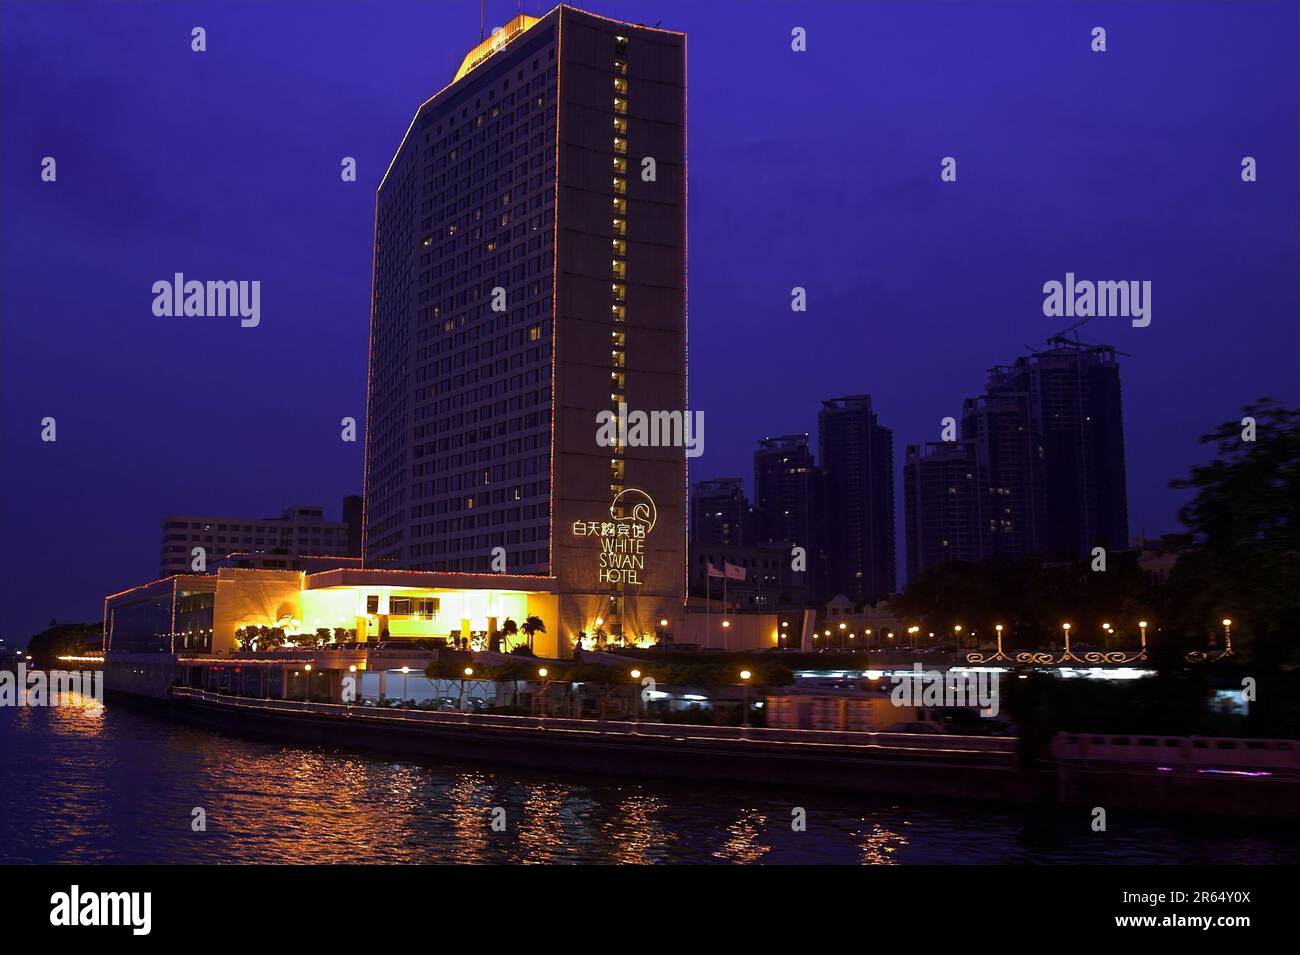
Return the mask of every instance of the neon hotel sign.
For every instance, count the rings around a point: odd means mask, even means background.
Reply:
[[[640,585],[642,572],[645,566],[645,542],[656,521],[656,507],[650,496],[643,491],[629,488],[616,495],[610,507],[610,519],[601,521],[578,521],[573,524],[572,532],[575,536],[596,537],[599,543],[598,583],[603,584],[623,584]]]

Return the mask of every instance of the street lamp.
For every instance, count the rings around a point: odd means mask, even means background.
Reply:
[[[1141,643],[1141,648],[1143,652],[1145,652],[1146,646],[1146,631],[1148,624],[1146,620],[1141,620],[1138,625],[1140,629]]]
[[[544,696],[550,682],[547,678],[549,672],[546,667],[539,667],[537,673],[542,682],[541,689],[538,695],[537,703],[539,712],[541,717],[545,718]]]
[[[404,704],[407,697],[407,677],[410,671],[409,666],[404,666],[400,668],[403,675],[403,693],[402,698]]]
[[[635,689],[634,708],[634,723],[639,722],[641,695],[639,689]],[[630,677],[635,681],[640,681],[642,673],[639,669],[634,668],[630,672]]]
[[[959,650],[961,649],[962,645],[961,641],[962,625],[955,625],[953,629],[956,643]]]
[[[1225,617],[1221,622],[1225,631],[1225,648],[1224,655],[1231,653],[1231,632],[1232,620]]]
[[[749,681],[752,675],[751,671],[747,669],[740,671],[739,673],[744,689],[744,701],[742,715],[742,728],[749,728]]]
[[[1064,638],[1065,655],[1069,656],[1070,652],[1069,639],[1069,632],[1071,628],[1071,624],[1067,622],[1062,624]]]
[[[999,624],[995,625],[997,637],[997,653],[1000,657],[1003,653],[1002,642],[1003,625]]]

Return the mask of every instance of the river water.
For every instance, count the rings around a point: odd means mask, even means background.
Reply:
[[[492,863],[821,863],[854,864],[1124,862],[1138,863],[1300,863],[1300,830],[1263,822],[1176,821],[1111,813],[1106,833],[1094,833],[1086,810],[1038,812],[978,803],[938,802],[907,797],[860,797],[785,788],[731,788],[581,777],[378,756],[241,738],[174,723],[112,704],[97,711],[79,707],[0,709],[0,862],[120,863],[441,862]],[[806,832],[791,827],[797,809],[806,813]],[[202,809],[207,830],[194,832],[195,809]],[[496,809],[504,810],[504,832],[491,827]]]

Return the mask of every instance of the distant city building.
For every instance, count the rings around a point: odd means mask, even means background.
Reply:
[[[203,548],[204,565],[213,571],[220,560],[236,552],[289,555],[348,556],[350,526],[347,522],[325,521],[323,508],[318,505],[287,507],[278,518],[239,518],[214,516],[174,515],[163,518],[160,563],[160,577],[194,571],[194,548]]]
[[[985,496],[977,512],[981,533],[965,535],[971,539],[979,539],[978,551],[983,557],[1002,556],[1014,559],[1040,551],[1045,526],[1043,472],[1030,414],[1030,395],[1017,387],[1017,375],[1010,369],[1001,367],[991,370],[986,394],[966,401],[963,406],[962,439],[973,443],[978,466],[977,477]]]
[[[803,548],[805,582],[803,591],[810,596],[820,592],[820,575],[823,569],[824,543],[823,538],[823,478],[809,446],[809,437],[806,433],[761,439],[754,454],[755,496],[753,513],[754,543],[785,545],[787,559],[793,560],[793,547]]]
[[[842,593],[857,603],[873,603],[896,590],[893,431],[879,423],[869,395],[853,395],[824,401],[818,419],[820,465],[824,475],[825,572],[817,590],[823,597]]]
[[[1049,559],[1086,559],[1097,545],[1114,552],[1129,548],[1123,431],[1118,363],[1114,347],[1089,345],[1056,337],[1048,348],[991,369],[985,394],[964,402],[960,441],[909,447],[904,471],[907,560],[910,575],[948,561],[1039,555]]]
[[[343,499],[343,518],[348,527],[348,540],[347,551],[348,555],[358,556],[362,554],[363,509],[363,498],[359,495],[349,495]]]
[[[735,547],[752,543],[751,508],[745,494],[743,478],[733,477],[694,482],[691,487],[691,530],[690,543],[692,547],[729,545]]]
[[[725,610],[766,611],[803,608],[808,600],[805,574],[793,572],[789,549],[785,544],[743,545],[697,545],[691,542],[690,593],[697,596],[708,596],[719,602],[725,601]],[[726,574],[727,565],[744,571],[744,580],[719,577],[710,578],[707,571],[711,564],[718,573]]]
[[[1181,557],[1197,549],[1194,535],[1190,533],[1171,533],[1152,539],[1140,535],[1134,538],[1133,547],[1137,555],[1137,564],[1143,570],[1162,580],[1167,579]]]
[[[1009,371],[1015,390],[1029,394],[1031,427],[1037,440],[1043,471],[1045,525],[1042,549],[1048,556],[1086,558],[1095,545],[1118,551],[1128,547],[1127,493],[1119,369],[1115,348],[1104,345],[1086,345],[1057,338],[1050,349],[1019,358]]]
[[[976,561],[988,557],[989,519],[984,511],[994,505],[984,480],[985,469],[979,464],[976,441],[963,440],[907,446],[904,467],[904,501],[906,557],[909,580],[932,566],[953,561]]]

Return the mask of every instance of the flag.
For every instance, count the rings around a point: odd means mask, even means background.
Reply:
[[[746,580],[747,572],[745,568],[740,566],[734,565],[729,562],[724,561],[724,573],[725,577],[742,581]]]
[[[723,572],[718,570],[710,561],[707,566],[708,567],[707,572],[708,577],[713,578],[721,578],[724,576]]]

